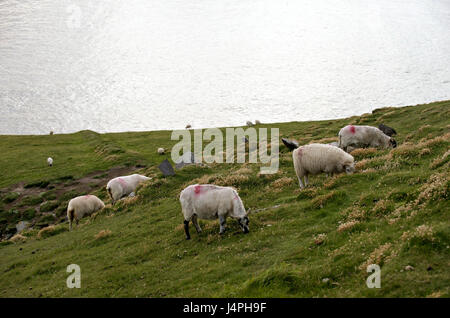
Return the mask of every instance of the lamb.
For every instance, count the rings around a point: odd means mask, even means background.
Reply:
[[[380,124],[378,127],[380,130],[388,136],[391,137],[397,134],[394,128],[392,128],[383,124]]]
[[[392,138],[383,133],[380,129],[370,126],[360,126],[348,125],[339,130],[339,147],[343,150],[348,151],[347,146],[360,147],[365,147],[386,148],[393,147],[394,149],[397,145],[396,141]]]
[[[123,176],[117,177],[109,181],[106,187],[108,193],[111,198],[113,206],[116,201],[125,196],[129,195],[135,191],[139,183],[152,179],[142,175],[136,174],[128,176]]]
[[[69,222],[69,230],[72,231],[72,224],[75,219],[76,224],[78,225],[80,219],[84,217],[104,208],[105,204],[97,197],[93,195],[85,195],[83,196],[79,196],[72,199],[69,202],[67,210],[67,215]]]
[[[249,233],[249,228],[248,226],[249,222],[248,215],[240,198],[236,190],[230,187],[224,187],[206,184],[204,185],[195,184],[187,187],[180,193],[180,201],[184,218],[184,228],[187,240],[190,239],[189,228],[189,222],[191,219],[198,233],[202,232],[196,218],[205,219],[214,219],[219,218],[220,224],[220,234],[224,234],[226,222],[226,217],[229,216],[237,220],[244,233]]]
[[[293,158],[294,168],[299,181],[300,189],[304,188],[308,183],[308,175],[310,174],[315,175],[324,172],[328,174],[345,172],[349,174],[353,173],[355,169],[354,164],[354,157],[337,147],[325,144],[308,144],[300,147],[293,151]],[[303,176],[305,184],[301,181]]]
[[[165,153],[165,149],[163,148],[158,148],[157,152],[159,153],[157,154],[163,155]]]
[[[52,166],[53,164],[53,159],[50,157],[48,157],[47,160],[48,166]]]

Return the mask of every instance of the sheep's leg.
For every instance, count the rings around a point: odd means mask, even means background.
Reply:
[[[307,173],[304,177],[305,185],[306,187],[308,184],[308,175]]]
[[[302,181],[301,178],[302,177],[298,177],[299,184],[301,189],[302,189],[306,186],[304,186]]]
[[[220,226],[220,230],[219,234],[223,234],[225,231],[226,221],[224,216],[223,215],[219,215]]]
[[[202,231],[202,230],[199,225],[198,223],[197,216],[195,213],[192,218],[192,222],[194,225],[196,229],[197,233],[201,233]]]
[[[72,223],[69,219],[69,231],[72,231]]]
[[[190,239],[189,228],[189,220],[184,220],[184,228],[186,236],[186,240],[189,240]]]

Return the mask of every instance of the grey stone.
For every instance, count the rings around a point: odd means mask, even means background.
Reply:
[[[169,161],[166,158],[158,167],[165,177],[166,176],[170,176],[175,175],[174,169],[173,168]]]
[[[20,221],[20,222],[16,224],[16,227],[17,233],[20,233],[28,226],[29,222],[24,221]]]

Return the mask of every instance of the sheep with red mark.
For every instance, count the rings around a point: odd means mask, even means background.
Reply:
[[[355,169],[354,166],[354,157],[337,147],[326,144],[308,144],[300,147],[293,151],[293,161],[294,167],[299,183],[301,189],[305,187],[308,183],[308,176],[323,173],[331,174],[345,172],[349,174],[353,173]],[[304,176],[304,185],[302,179]]]
[[[219,219],[220,223],[220,234],[223,234],[225,230],[226,220],[228,216],[237,220],[244,233],[249,233],[249,220],[245,209],[243,203],[236,190],[230,187],[224,187],[213,185],[201,185],[197,184],[186,187],[180,194],[180,201],[184,218],[184,226],[186,239],[190,239],[189,228],[189,222],[192,221],[198,233],[200,233],[201,229],[197,221],[198,218],[203,219]]]
[[[47,161],[48,166],[52,166],[53,164],[53,160],[50,156],[49,158],[48,156]]]
[[[348,125],[339,130],[339,147],[347,151],[349,146],[357,148],[373,147],[378,148],[388,148],[390,147],[395,148],[397,145],[396,141],[392,138],[383,133],[380,129],[370,126],[364,126]]]
[[[104,208],[105,204],[97,197],[94,195],[86,195],[82,196],[79,196],[72,199],[69,202],[67,210],[67,215],[69,222],[69,230],[72,230],[72,224],[74,220],[78,226],[78,224],[80,219],[93,213]]]
[[[117,177],[109,181],[106,187],[108,193],[111,198],[113,206],[116,201],[125,196],[127,196],[134,192],[140,183],[152,179],[142,175],[137,174],[133,174],[133,175]]]

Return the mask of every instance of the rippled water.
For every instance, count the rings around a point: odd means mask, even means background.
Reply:
[[[321,1],[303,0],[158,0],[108,1],[0,0],[0,134],[23,134],[72,132],[88,128],[100,132],[169,129],[183,128],[188,122],[195,128],[244,124],[248,119],[272,122],[334,118],[364,113],[378,107],[414,104],[450,98],[450,1],[446,0],[325,0]]]

